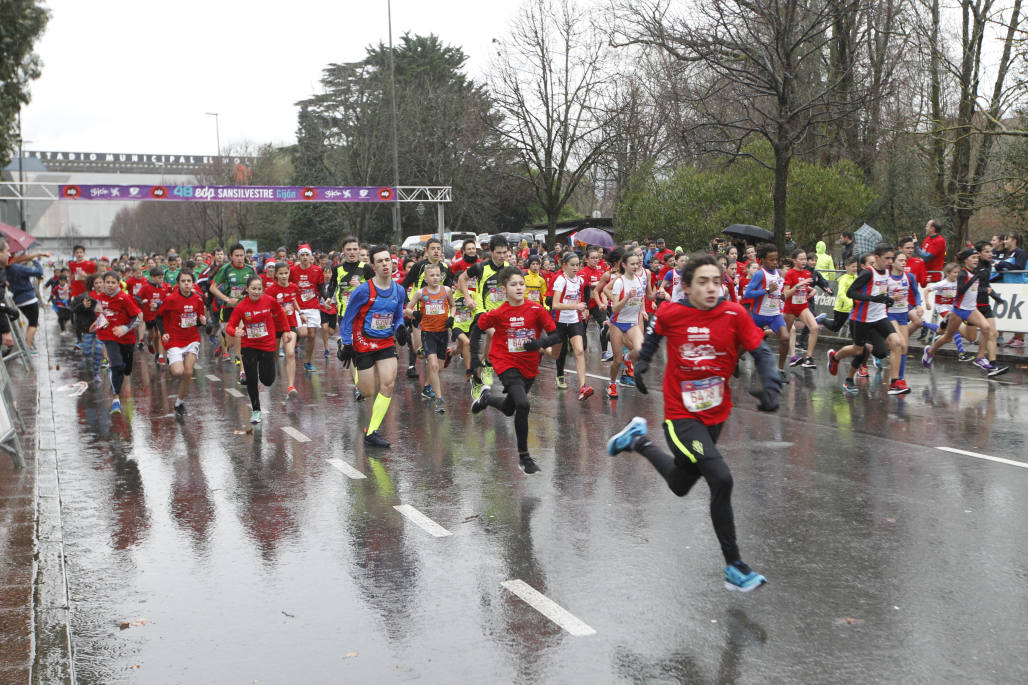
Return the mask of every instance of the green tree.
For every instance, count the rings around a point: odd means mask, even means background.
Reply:
[[[20,134],[18,127],[18,118],[21,107],[30,102],[29,83],[41,75],[41,62],[33,50],[34,44],[44,30],[49,18],[49,11],[35,0],[4,0],[0,5],[0,167],[5,166],[10,160]]]

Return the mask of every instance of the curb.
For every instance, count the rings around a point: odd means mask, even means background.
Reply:
[[[1022,365],[1028,364],[1028,354],[1023,353],[1006,352],[1002,346],[997,351],[997,361],[1007,364]],[[843,345],[851,344],[852,338],[831,335],[827,335],[822,332],[818,336],[819,346],[822,341],[836,343]],[[908,345],[908,355],[915,355],[919,358],[927,345],[912,339]],[[955,347],[947,345],[936,352],[936,357],[945,357],[956,358],[958,353]],[[977,351],[977,344],[972,344],[973,349]]]

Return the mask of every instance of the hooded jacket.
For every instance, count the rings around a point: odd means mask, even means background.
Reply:
[[[826,279],[832,281],[836,279],[836,274],[833,272],[835,268],[834,262],[832,258],[826,251],[826,243],[823,241],[818,241],[815,247],[817,256],[815,266],[817,270],[825,272],[824,275]]]

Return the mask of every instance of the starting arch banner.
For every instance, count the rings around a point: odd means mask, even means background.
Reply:
[[[68,184],[59,186],[59,198],[71,200],[148,201],[269,202],[357,202],[380,203],[395,202],[397,189],[389,186],[356,187],[352,186],[250,186],[184,185],[83,185]]]

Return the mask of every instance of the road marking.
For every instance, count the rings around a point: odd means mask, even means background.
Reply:
[[[207,374],[206,378],[210,381],[213,382],[219,382],[222,380],[217,375],[211,374]]]
[[[308,437],[298,430],[290,426],[285,426],[287,427],[283,427],[283,431],[295,439],[299,442],[308,442],[312,441]]]
[[[502,582],[502,586],[520,598],[573,636],[586,636],[596,634],[595,630],[520,579],[516,579]]]
[[[1028,468],[1028,463],[1016,461],[999,457],[996,457],[968,451],[947,447],[937,446],[936,449],[953,453],[996,462],[1024,468]]]
[[[411,521],[430,534],[436,537],[443,537],[452,535],[452,533],[433,521],[415,508],[409,505],[397,505],[392,507]]]
[[[366,475],[362,473],[350,465],[337,458],[335,458],[326,460],[329,464],[351,479],[365,479]]]
[[[998,380],[994,378],[990,378],[986,376],[980,377],[970,377],[960,376],[954,375],[953,378],[958,378],[968,380],[976,381],[993,382],[1001,384],[1016,385],[1016,382],[1004,381]]]
[[[226,392],[231,395],[238,398],[242,398],[246,395],[234,388],[226,388]]]
[[[609,382],[609,376],[603,376],[587,372],[585,375],[596,379],[604,381]],[[565,373],[577,375],[577,371],[573,370],[567,369],[566,368]]]

